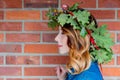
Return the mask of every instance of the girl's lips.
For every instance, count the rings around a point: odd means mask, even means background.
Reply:
[[[62,47],[62,45],[58,45],[58,47]]]

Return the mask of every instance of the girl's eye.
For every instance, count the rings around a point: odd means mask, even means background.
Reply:
[[[64,32],[60,33],[63,34],[64,34]]]
[[[64,30],[63,32],[62,30],[61,34],[65,34]]]

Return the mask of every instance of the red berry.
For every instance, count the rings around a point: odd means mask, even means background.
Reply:
[[[63,4],[62,7],[63,10],[68,10],[69,6],[65,4]]]
[[[70,14],[73,16],[75,15],[71,12],[67,12]]]

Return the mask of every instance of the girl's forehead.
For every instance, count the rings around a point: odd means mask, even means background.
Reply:
[[[59,32],[62,32],[62,29],[59,25]]]

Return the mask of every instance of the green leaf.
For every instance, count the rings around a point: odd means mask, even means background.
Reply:
[[[85,37],[87,33],[87,32],[85,28],[86,27],[82,27],[81,32],[80,30],[80,35],[83,37]]]
[[[106,28],[107,28],[107,25],[104,25],[100,26],[100,27],[99,31],[101,35],[104,35],[108,32]]]
[[[56,9],[52,8],[50,9],[49,10],[46,15],[47,16],[49,17],[49,20],[56,19],[58,15],[54,16],[54,12],[55,14],[54,10],[58,11]]]
[[[105,63],[109,62],[112,58],[113,53],[111,49],[111,46],[114,44],[111,38],[110,37],[110,32],[109,34],[106,28],[107,26],[106,25],[102,25],[101,27],[96,28],[92,31],[94,31],[92,34],[93,38],[94,38],[97,45],[97,47],[98,45],[100,49],[99,50],[95,50],[91,52],[91,55],[94,57],[93,60],[96,60],[100,63]]]
[[[95,26],[95,22],[93,21],[87,26],[85,27],[87,28],[94,31],[95,30],[96,30]]]
[[[109,62],[112,58],[113,53],[111,52],[109,52],[104,49],[99,49],[101,50],[95,50],[90,53],[92,56],[94,61],[98,61],[100,63],[105,63]]]
[[[109,37],[103,36],[93,33],[92,34],[92,35],[96,42],[98,46],[106,48],[106,49],[111,47],[113,44],[113,42],[111,38]]]
[[[68,18],[68,14],[60,14],[58,17],[58,21],[61,25],[62,26],[66,23],[67,23]]]
[[[78,10],[80,11],[74,12],[74,17],[77,18],[77,19],[80,25],[81,23],[83,26],[87,26],[85,25],[89,23],[89,19],[90,13],[89,12],[85,10],[86,11],[82,11]]]
[[[99,27],[95,30],[93,31],[96,33],[102,35],[106,35],[104,34],[108,32],[106,28],[108,27],[105,25],[103,25]]]
[[[114,44],[111,38],[110,37],[110,33],[108,33],[108,32],[105,25],[104,25],[100,27],[95,30],[94,29],[94,33],[92,33],[92,35],[95,40],[97,45],[101,47],[106,49],[106,50],[110,51],[110,47]]]
[[[76,29],[80,30],[80,28],[77,23],[72,16],[68,16],[70,17],[68,18],[67,23],[72,25],[74,29]]]
[[[58,23],[54,21],[49,21],[48,23],[48,27],[51,27],[53,30],[57,25],[58,27]]]

